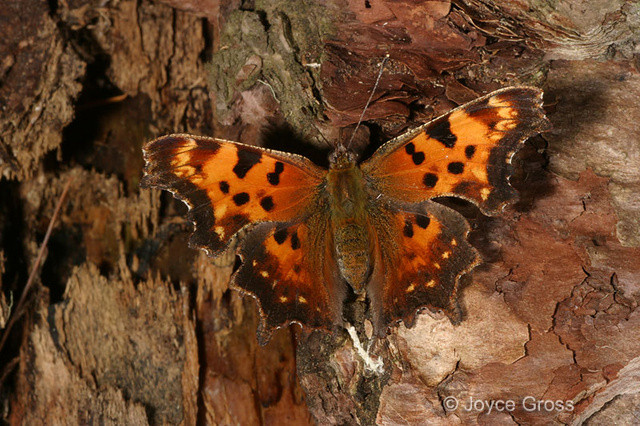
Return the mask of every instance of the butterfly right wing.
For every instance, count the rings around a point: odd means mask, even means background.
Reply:
[[[336,268],[326,195],[324,187],[326,172],[303,157],[222,140],[188,135],[170,135],[152,141],[144,147],[146,165],[141,187],[154,187],[170,191],[189,206],[188,218],[196,224],[190,240],[190,246],[203,249],[212,257],[220,254],[233,236],[243,229],[249,231],[241,238],[238,252],[244,262],[232,279],[231,287],[257,299],[261,316],[258,338],[261,344],[267,344],[273,329],[295,322],[310,328],[330,329],[340,321],[345,290]]]

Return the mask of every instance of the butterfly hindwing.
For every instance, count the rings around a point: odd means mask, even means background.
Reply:
[[[360,166],[368,177],[370,183],[377,191],[402,202],[418,203],[438,196],[454,196],[473,202],[486,214],[496,214],[517,195],[507,180],[512,173],[511,158],[525,140],[549,127],[542,105],[542,93],[538,88],[524,87],[514,87],[497,91],[462,106],[385,144],[367,161]]]
[[[283,222],[294,222],[303,220],[310,210],[325,173],[304,157],[213,138],[179,134],[166,136],[148,143],[143,149],[146,162],[145,175],[141,183],[141,187],[154,187],[170,191],[189,206],[188,218],[195,223],[196,228],[190,240],[190,246],[204,249],[211,255],[216,255],[226,247],[232,236],[246,226],[266,221]]]
[[[400,205],[394,208],[385,208],[377,210],[371,216],[377,231],[378,239],[375,252],[375,266],[368,289],[372,307],[373,322],[380,335],[384,334],[388,327],[401,319],[408,328],[413,324],[416,312],[420,308],[426,307],[432,310],[443,310],[453,321],[457,320],[459,315],[456,299],[457,286],[460,276],[474,268],[479,262],[479,257],[476,251],[466,240],[469,227],[466,221],[459,213],[439,203],[429,201],[414,205]]]
[[[231,287],[255,297],[258,302],[261,314],[261,318],[258,336],[260,343],[264,344],[268,341],[273,329],[295,322],[310,328],[320,328],[329,329],[341,323],[342,304],[346,288],[336,268],[332,235],[328,228],[329,223],[320,206],[317,211],[305,222],[296,224],[280,224],[264,223],[257,226],[244,240],[240,252],[243,262],[239,270],[232,279]]]
[[[456,291],[460,277],[480,263],[477,251],[467,242],[468,224],[460,214],[449,208],[430,200],[436,197],[451,196],[465,199],[474,203],[486,214],[498,214],[506,204],[514,201],[517,194],[507,181],[512,173],[511,158],[527,138],[547,129],[550,125],[542,107],[542,93],[538,88],[514,87],[497,91],[457,108],[438,118],[385,144],[360,166],[372,193],[379,202],[370,211],[377,238],[373,272],[368,289],[374,323],[379,331],[400,320],[411,327],[417,310],[423,307],[444,311],[454,322],[459,316]]]

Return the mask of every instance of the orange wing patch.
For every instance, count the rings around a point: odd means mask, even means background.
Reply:
[[[191,246],[204,249],[214,256],[224,249],[232,236],[249,224],[266,221],[283,222],[294,222],[303,220],[316,200],[318,189],[324,178],[325,172],[303,157],[217,139],[187,135],[170,135],[155,140],[147,144],[143,149],[146,162],[145,175],[141,183],[141,187],[154,187],[169,190],[189,206],[189,219],[196,224],[196,229],[190,240]]]
[[[328,228],[329,222],[316,213],[303,223],[294,225],[263,223],[251,231],[243,242],[240,254],[243,260],[242,266],[234,276],[230,286],[257,299],[259,307],[261,320],[257,338],[262,345],[267,343],[274,329],[295,322],[311,328],[330,328],[341,324],[342,302],[345,296],[346,287],[336,267],[333,245],[332,234]]]
[[[547,129],[550,125],[542,108],[542,92],[536,88],[518,87],[498,91],[463,106],[383,145],[371,159],[362,164],[362,169],[369,177],[370,184],[377,191],[401,201],[415,203],[441,196],[454,196],[474,202],[485,214],[496,214],[518,194],[507,182],[512,173],[511,158],[527,138]]]
[[[418,309],[426,307],[434,311],[442,310],[455,322],[459,321],[459,312],[456,300],[457,286],[460,276],[474,268],[480,260],[476,250],[465,240],[470,228],[463,217],[455,211],[438,203],[428,201],[416,206],[404,206],[404,211],[383,211],[371,216],[377,223],[377,229],[385,232],[379,232],[374,272],[368,289],[372,306],[373,320],[379,334],[383,335],[388,326],[402,319],[407,327],[412,327]]]

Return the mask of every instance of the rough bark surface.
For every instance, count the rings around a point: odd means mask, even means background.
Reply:
[[[640,131],[636,123],[640,113],[640,9],[635,1],[576,2],[347,0],[213,1],[27,1],[9,2],[1,9],[0,80],[0,328],[13,316],[18,318],[0,354],[2,417],[9,424],[551,424],[633,424],[639,415],[640,390]],[[460,301],[465,317],[457,327],[440,315],[422,312],[413,328],[394,327],[387,338],[370,340],[366,322],[356,330],[373,361],[382,359],[383,368],[374,372],[345,330],[331,335],[291,328],[277,330],[268,346],[258,346],[255,333],[258,320],[255,302],[227,289],[234,266],[234,254],[214,260],[186,247],[191,225],[184,222],[185,207],[165,193],[138,189],[143,164],[141,144],[169,132],[192,132],[302,153],[325,165],[327,145],[350,137],[376,79],[380,61],[388,53],[390,57],[355,143],[365,155],[385,140],[490,90],[521,83],[542,87],[553,130],[528,142],[517,158],[517,174],[511,179],[522,199],[499,216],[488,218],[466,204],[458,206],[474,227],[470,238],[484,262],[464,278]],[[17,306],[62,188],[71,179],[71,187],[25,305]],[[358,318],[363,308],[355,303],[350,316]]]

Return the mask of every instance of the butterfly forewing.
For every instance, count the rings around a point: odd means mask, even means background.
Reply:
[[[195,223],[196,228],[190,240],[192,246],[204,249],[210,254],[215,255],[225,248],[233,235],[246,226],[264,221],[285,222],[299,222],[309,216],[324,176],[324,171],[303,157],[217,139],[187,135],[169,135],[150,142],[143,149],[146,162],[145,175],[141,183],[141,187],[153,187],[169,190],[189,206],[189,219]]]
[[[507,181],[512,172],[511,158],[527,138],[547,129],[549,125],[542,107],[542,93],[539,89],[527,87],[515,87],[497,91],[453,110],[429,123],[386,143],[367,161],[361,166],[374,190],[400,201],[415,203],[442,196],[454,196],[474,202],[485,214],[495,214],[501,211],[505,204],[514,200],[516,193]]]

